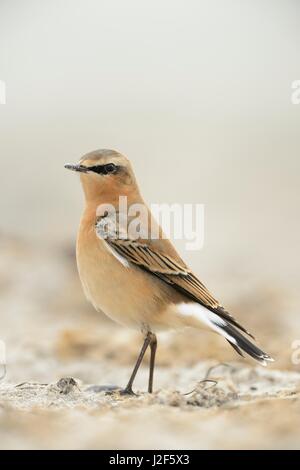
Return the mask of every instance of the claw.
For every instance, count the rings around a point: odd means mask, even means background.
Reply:
[[[113,395],[117,394],[121,396],[137,396],[137,394],[135,394],[131,388],[127,388],[127,387],[124,389],[118,388],[114,388],[116,389],[106,391],[105,395]]]

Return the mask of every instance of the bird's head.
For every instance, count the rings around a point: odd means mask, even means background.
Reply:
[[[134,174],[129,160],[123,155],[114,150],[100,149],[89,153],[83,156],[77,164],[66,164],[64,168],[80,173],[81,180],[87,201],[98,201],[102,199],[111,200],[116,199],[121,195],[128,195],[134,191],[138,191]]]

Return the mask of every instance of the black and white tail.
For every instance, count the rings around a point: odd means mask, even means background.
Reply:
[[[275,360],[250,341],[244,334],[254,337],[234,320],[226,310],[214,311],[209,310],[200,304],[192,303],[180,304],[180,312],[194,321],[189,322],[191,326],[197,327],[196,319],[224,337],[238,354],[244,357],[243,351],[244,352],[259,362],[263,365],[267,365],[268,362],[272,362]]]
[[[226,338],[229,343],[235,350],[238,354],[244,357],[243,351],[244,352],[253,358],[258,361],[263,365],[267,365],[267,362],[272,362],[275,360],[267,354],[250,341],[247,337],[238,330],[237,327],[229,323],[229,321],[222,318],[214,318],[210,321],[212,321],[218,329],[218,332]],[[212,314],[217,317],[217,314]]]
[[[226,338],[230,345],[235,349],[237,353],[244,357],[243,352],[247,353],[250,356],[261,363],[263,365],[267,365],[267,362],[272,362],[275,360],[260,349],[236,329],[236,328],[229,324],[228,324],[224,326],[223,325],[222,330],[227,333],[228,337]]]

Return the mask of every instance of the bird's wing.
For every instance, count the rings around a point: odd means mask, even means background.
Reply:
[[[228,313],[212,295],[205,286],[193,273],[186,265],[177,253],[169,240],[159,240],[157,244],[153,240],[142,241],[116,237],[110,232],[104,239],[109,246],[117,255],[125,260],[156,276],[193,300],[201,304],[221,317],[225,319],[244,332],[252,336],[249,332],[239,325],[232,315]],[[96,230],[98,237],[103,238],[101,234],[96,223]],[[165,248],[163,251],[160,244]],[[167,254],[166,251],[172,255]]]
[[[181,263],[168,255],[154,249],[146,244],[132,240],[106,239],[106,241],[117,253],[128,261],[151,273],[156,275],[169,284],[173,285],[198,301],[213,308],[220,305],[213,297],[208,290],[185,265],[183,262]]]

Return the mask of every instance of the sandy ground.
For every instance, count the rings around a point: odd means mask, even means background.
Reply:
[[[223,448],[293,448],[299,446],[300,374],[249,368],[232,364],[226,366],[220,365],[211,370],[209,376],[212,382],[200,382],[206,375],[210,363],[203,363],[196,367],[167,371],[160,369],[156,372],[163,387],[152,395],[138,392],[136,397],[123,397],[117,393],[108,396],[99,386],[86,384],[66,378],[57,383],[45,384],[29,382],[16,385],[7,382],[0,387],[0,402],[1,448],[42,448],[100,449],[115,448],[119,449],[144,448],[200,449]],[[110,382],[111,374],[107,370],[102,379],[104,383]],[[128,376],[129,371],[126,367],[120,375]],[[141,375],[146,383],[146,370]]]
[[[116,393],[107,395],[103,387],[126,384],[141,343],[140,335],[114,325],[102,315],[95,312],[86,302],[82,294],[74,264],[74,255],[61,247],[33,248],[16,239],[2,237],[0,245],[1,256],[0,277],[1,338],[6,344],[6,373],[0,383],[0,448],[5,449],[77,449],[186,448],[221,449],[239,448],[300,448],[299,420],[300,416],[300,368],[291,362],[291,343],[295,335],[292,303],[283,330],[281,317],[275,315],[282,300],[263,288],[249,296],[249,285],[246,294],[236,300],[236,307],[243,303],[243,315],[239,316],[258,336],[265,349],[275,357],[276,362],[266,369],[246,360],[240,360],[222,339],[216,336],[190,331],[160,335],[155,382],[155,393],[151,396],[145,393],[147,385],[147,358],[137,378],[135,385],[136,397],[124,397]],[[251,317],[250,312],[256,309],[257,301],[264,307],[264,318]]]

